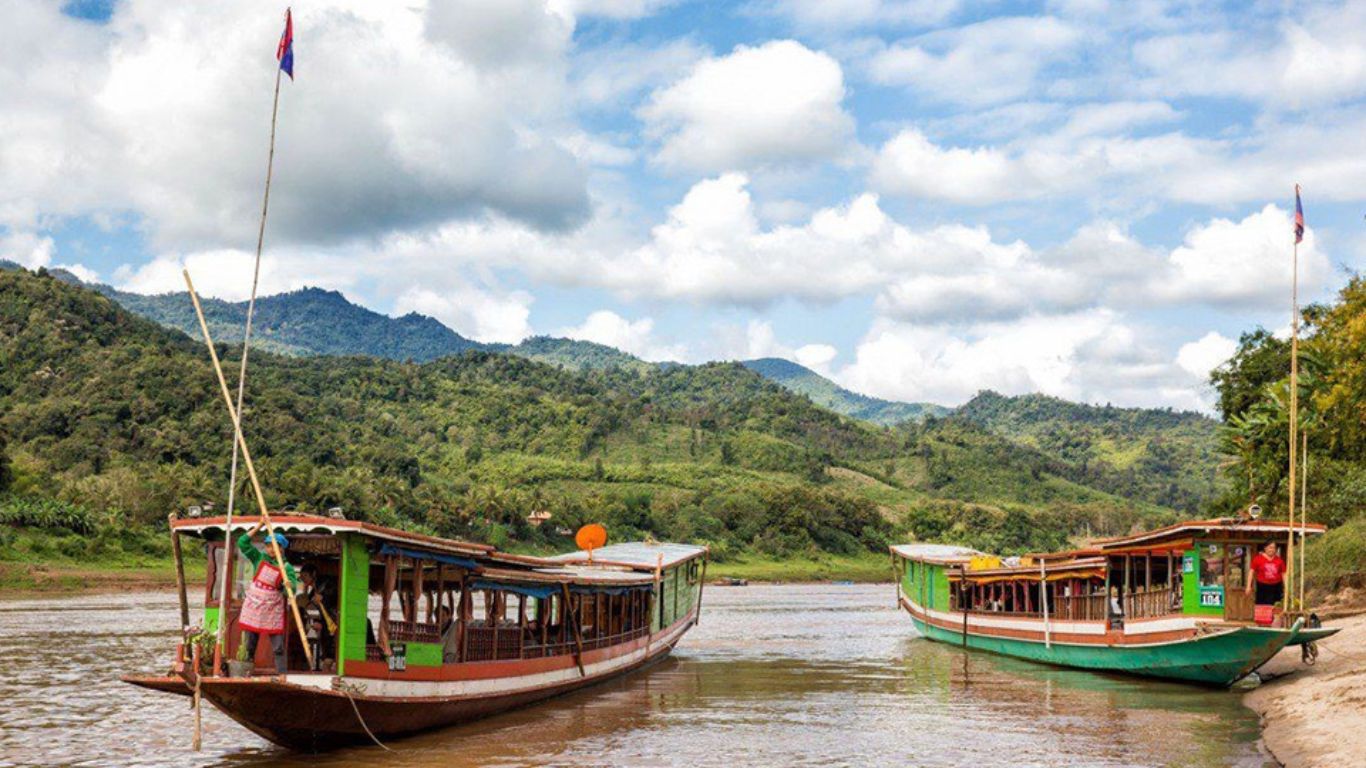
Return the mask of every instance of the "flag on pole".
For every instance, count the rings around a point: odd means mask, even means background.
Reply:
[[[1302,242],[1305,226],[1304,216],[1301,201],[1299,184],[1295,186],[1296,205],[1294,221],[1295,244]]]
[[[277,49],[277,58],[281,70],[293,79],[292,20],[291,11],[287,8],[285,22],[285,27]]]

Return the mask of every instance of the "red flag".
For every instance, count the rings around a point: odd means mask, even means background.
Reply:
[[[1301,202],[1300,191],[1300,187],[1297,183],[1295,187],[1296,207],[1294,220],[1295,244],[1302,242],[1305,226],[1304,216]]]
[[[285,28],[277,48],[277,59],[282,70],[293,79],[292,20],[291,10],[287,8],[285,22]]]

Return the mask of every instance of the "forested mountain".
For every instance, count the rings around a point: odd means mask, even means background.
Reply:
[[[1059,462],[961,419],[935,419],[890,430],[836,415],[736,364],[574,370],[478,350],[421,364],[366,357],[289,357],[263,351],[254,361],[243,420],[271,503],[318,511],[338,504],[354,516],[502,544],[511,540],[564,546],[559,533],[587,520],[603,520],[619,535],[709,541],[717,557],[747,550],[782,556],[818,552],[880,551],[887,541],[912,535],[1014,551],[1063,544],[1069,534],[1116,532],[1174,517],[1170,510],[1128,500],[1067,479]],[[194,503],[223,503],[231,432],[201,343],[130,313],[99,293],[39,273],[0,271],[0,428],[13,481],[0,520],[23,523],[34,499],[46,499],[92,526],[156,524],[170,511]],[[554,513],[553,525],[531,530],[525,516],[538,508]],[[237,359],[235,347],[221,345],[227,367]]]
[[[828,379],[801,365],[781,358],[762,358],[742,362],[744,366],[782,385],[792,391],[805,395],[817,404],[841,414],[888,426],[911,420],[921,419],[927,415],[941,416],[947,413],[949,409],[929,403],[909,403],[884,400],[866,396],[844,389]]]
[[[1222,458],[1218,451],[1218,423],[1202,414],[1161,409],[1122,408],[1081,404],[1039,394],[1009,397],[985,390],[955,411],[956,415],[981,425],[992,432],[1030,446],[1060,461],[1058,474],[1084,484],[1130,498],[1142,500],[1194,514],[1222,489],[1217,470]]]

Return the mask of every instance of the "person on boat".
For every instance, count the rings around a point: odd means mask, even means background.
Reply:
[[[1252,560],[1251,567],[1254,578],[1248,581],[1246,592],[1251,594],[1255,590],[1254,605],[1275,605],[1283,599],[1284,593],[1283,582],[1286,570],[1286,563],[1279,555],[1279,546],[1274,542],[1268,542]]]
[[[441,605],[438,611],[438,623],[440,631],[441,644],[443,649],[443,663],[452,663],[458,660],[458,635],[457,626],[453,618],[453,614],[450,607],[446,605]]]
[[[264,519],[237,539],[238,550],[252,563],[255,571],[243,602],[239,621],[248,658],[254,658],[260,636],[268,636],[272,648],[275,668],[280,675],[286,672],[285,648],[286,602],[282,585],[285,577],[297,588],[299,577],[292,565],[285,561],[283,574],[273,557],[258,549],[252,544],[252,538],[264,526]],[[288,546],[288,541],[282,534],[274,533],[264,542],[268,548],[273,541],[283,552]]]
[[[335,599],[335,588],[331,580],[321,576],[313,563],[305,563],[298,572],[302,586],[297,597],[297,602],[305,618],[307,640],[312,647],[315,666],[315,671],[326,667],[327,661],[333,658],[331,651],[334,632],[333,618],[336,614]]]

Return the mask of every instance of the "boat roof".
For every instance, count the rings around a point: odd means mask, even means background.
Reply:
[[[1207,520],[1187,521],[1145,532],[1098,540],[1091,545],[1096,551],[1107,552],[1142,545],[1150,545],[1166,541],[1185,539],[1193,536],[1218,532],[1222,533],[1251,535],[1257,538],[1267,538],[1269,534],[1282,537],[1289,533],[1290,523],[1283,521],[1249,520],[1236,518],[1217,518]],[[1303,529],[1307,535],[1317,535],[1326,532],[1326,525],[1311,524],[1293,526],[1297,530]]]
[[[893,545],[889,549],[894,553],[905,558],[925,562],[945,564],[954,564],[966,562],[975,556],[980,556],[985,554],[972,548],[953,545],[922,543]]]
[[[1028,578],[1037,580],[1043,574],[1050,577],[1059,574],[1081,575],[1097,571],[1103,571],[1107,564],[1107,559],[1103,557],[1091,557],[1071,560],[1063,562],[1044,562],[1042,569],[1037,561],[1029,565],[1006,566],[965,571],[969,580],[988,580],[998,578]],[[949,579],[958,579],[960,574],[955,572],[949,572]]]
[[[655,542],[624,542],[609,545],[593,550],[591,560],[596,565],[624,565],[637,568],[644,567],[652,569],[658,566],[667,567],[699,556],[707,552],[707,547],[686,544]],[[589,559],[589,552],[584,550],[551,557],[546,559],[562,563],[587,563]]]
[[[481,572],[491,579],[500,577],[539,580],[537,574],[544,576],[546,581],[568,581],[574,583],[633,583],[650,580],[651,576],[640,571],[653,571],[662,553],[664,567],[705,554],[707,547],[683,544],[652,542],[626,542],[595,549],[591,564],[584,550],[548,557],[501,552],[489,545],[443,538],[357,521],[311,515],[281,514],[270,516],[273,527],[287,535],[308,533],[329,534],[353,533],[419,550],[468,556],[480,562]],[[203,537],[211,533],[215,539],[227,528],[226,517],[176,519],[171,521],[173,531]],[[254,516],[234,516],[231,527],[233,532],[244,532],[254,528],[261,518]]]

